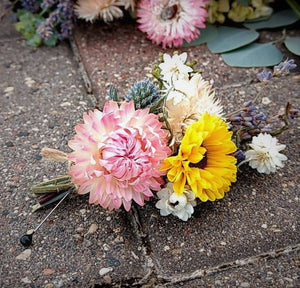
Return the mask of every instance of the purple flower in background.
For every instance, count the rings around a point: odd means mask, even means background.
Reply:
[[[243,151],[239,149],[237,151],[233,153],[233,156],[237,159],[237,163],[239,163],[245,160],[245,155]]]
[[[241,111],[238,112],[229,116],[227,119],[231,126],[231,130],[238,133],[239,141],[246,141],[252,139],[252,137],[257,135],[263,132],[270,133],[270,127],[268,124],[268,117],[264,113],[259,111],[257,106],[255,106],[251,100],[245,103]]]
[[[274,76],[280,76],[286,74],[288,74],[290,71],[291,70],[296,68],[297,66],[294,59],[290,59],[289,61],[288,59],[283,62],[281,62],[278,66],[274,66]]]
[[[54,4],[57,4],[58,0],[44,0],[41,4],[41,8],[43,9],[47,9],[51,8]]]
[[[259,81],[265,83],[263,84],[267,84],[272,77],[273,75],[271,71],[263,70],[263,71],[257,74],[257,77]]]
[[[39,4],[38,6],[37,1],[33,0],[22,0],[21,2],[22,6],[24,9],[29,11],[33,13],[37,12],[39,9]]]

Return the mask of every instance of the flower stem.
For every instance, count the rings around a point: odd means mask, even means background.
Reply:
[[[56,192],[57,193],[68,190],[68,189],[75,188],[75,184],[71,181],[71,177],[67,175],[68,176],[64,176],[60,177],[47,181],[34,185],[30,188],[35,195],[44,194]]]

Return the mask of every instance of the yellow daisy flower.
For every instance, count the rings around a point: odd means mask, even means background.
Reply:
[[[163,171],[167,171],[168,180],[173,183],[174,192],[180,195],[183,193],[185,185],[189,185],[196,196],[202,201],[213,200],[224,198],[224,193],[229,191],[231,183],[236,181],[236,174],[237,170],[236,163],[236,158],[230,154],[236,151],[236,145],[231,141],[232,132],[229,132],[227,124],[219,116],[204,113],[200,119],[189,126],[183,138],[177,155],[166,158],[161,169]]]

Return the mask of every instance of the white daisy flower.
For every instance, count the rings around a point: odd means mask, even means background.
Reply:
[[[117,18],[123,18],[123,13],[121,8],[124,4],[123,1],[117,0],[78,0],[75,6],[75,11],[78,17],[79,18],[88,21],[92,22],[98,19],[101,19],[105,22],[110,22]]]
[[[279,152],[285,149],[286,145],[280,144],[277,139],[269,134],[260,133],[260,134],[252,139],[252,143],[249,145],[252,149],[245,152],[245,158],[246,156],[245,162],[249,162],[250,167],[257,170],[259,173],[263,173],[267,174],[274,173],[278,167],[282,168],[284,165],[283,161],[287,160],[286,156]]]

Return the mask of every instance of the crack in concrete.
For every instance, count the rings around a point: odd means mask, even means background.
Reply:
[[[143,250],[146,261],[145,265],[148,269],[148,271],[142,279],[137,279],[133,284],[131,279],[131,287],[137,287],[148,288],[152,287],[161,288],[169,286],[180,282],[184,282],[201,278],[216,273],[222,272],[226,270],[237,268],[252,264],[264,259],[272,259],[300,250],[300,243],[298,244],[288,246],[249,257],[235,260],[230,262],[222,263],[216,266],[205,269],[199,269],[192,272],[174,276],[168,276],[160,275],[156,270],[152,253],[151,245],[149,239],[149,235],[144,230],[139,213],[138,208],[133,205],[130,214],[130,221],[134,229],[136,234],[142,241]],[[122,283],[123,287],[127,287],[126,283]]]
[[[82,62],[77,46],[75,43],[75,40],[71,37],[69,40],[69,41],[73,54],[78,65],[79,71],[83,79],[86,90],[88,95],[93,95],[93,103],[97,103],[96,97],[93,94],[92,84],[87,72],[86,71]]]
[[[178,276],[164,277],[166,276],[157,276],[166,283],[161,286],[155,286],[163,288],[176,283],[188,281],[201,278],[212,274],[224,271],[230,269],[242,267],[246,265],[253,264],[263,259],[272,259],[300,250],[300,243],[295,245],[291,245],[283,248],[271,251],[257,255],[242,259],[238,259],[234,261],[221,264],[210,268],[197,270],[191,273],[182,274]]]

